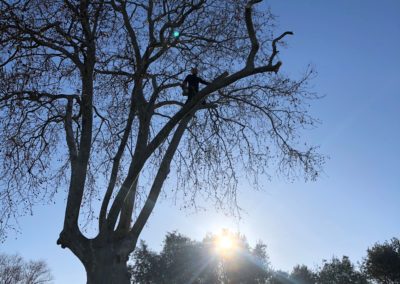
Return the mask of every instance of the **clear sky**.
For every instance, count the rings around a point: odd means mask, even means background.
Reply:
[[[293,30],[295,35],[287,39],[289,46],[279,54],[284,63],[282,71],[295,75],[303,71],[306,65],[311,63],[319,73],[313,81],[313,90],[327,97],[312,104],[312,112],[323,122],[317,129],[306,133],[308,142],[320,145],[322,153],[330,156],[323,174],[317,182],[306,183],[302,181],[288,182],[281,178],[262,181],[263,190],[258,192],[242,186],[239,200],[245,211],[241,221],[226,217],[221,213],[210,210],[193,214],[181,210],[169,200],[163,200],[156,208],[141,237],[154,249],[160,250],[165,233],[176,230],[192,238],[201,240],[207,232],[215,232],[224,227],[239,231],[247,236],[252,246],[259,239],[267,244],[271,262],[275,268],[289,271],[294,265],[302,263],[312,268],[334,255],[338,256],[347,255],[354,261],[361,260],[368,246],[395,237],[400,237],[400,74],[400,0],[340,0],[335,1],[307,0],[264,0],[264,6],[269,5],[278,17],[279,25],[277,33],[287,30]],[[47,260],[52,270],[57,284],[85,283],[85,273],[83,267],[72,253],[56,245],[56,240],[62,227],[64,208],[63,197],[59,196],[59,204],[35,209],[34,216],[20,219],[21,234],[11,234],[7,241],[0,245],[0,252],[19,253],[26,258]]]

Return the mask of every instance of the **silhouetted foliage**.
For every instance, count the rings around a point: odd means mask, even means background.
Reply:
[[[305,265],[296,265],[290,274],[284,271],[278,270],[274,271],[270,265],[265,243],[258,243],[253,249],[249,246],[244,236],[235,235],[235,249],[230,253],[218,251],[216,246],[218,235],[208,235],[202,242],[198,242],[174,232],[167,234],[162,251],[158,253],[149,250],[146,244],[142,241],[133,258],[135,264],[131,267],[133,283],[172,283],[179,284],[183,283],[212,284],[232,283],[239,284],[364,284],[372,283],[385,284],[399,284],[399,252],[400,244],[399,239],[395,238],[382,244],[376,244],[367,250],[368,254],[364,261],[361,272],[346,255],[341,258],[333,257],[330,261],[324,260],[321,266],[315,270],[310,269]],[[367,276],[373,281],[368,281]]]
[[[148,249],[148,247],[142,240],[140,244],[134,253],[135,264],[134,269],[131,270],[131,274],[136,283],[161,283],[162,275],[162,267],[160,267],[160,256],[154,252]]]
[[[209,235],[201,242],[197,242],[179,234],[175,233],[170,233],[166,236],[162,251],[158,254],[148,250],[147,246],[142,242],[139,248],[135,251],[133,259],[135,264],[131,267],[133,283],[172,283],[176,284],[193,283],[264,283],[270,277],[270,272],[266,247],[261,242],[251,249],[244,238],[237,236],[235,247],[229,255],[224,255],[217,252],[215,245],[215,236]]]
[[[307,266],[303,265],[298,265],[296,266],[295,266],[290,274],[284,271],[278,270],[273,272],[272,276],[268,280],[266,283],[271,284],[316,284],[318,280],[318,272],[314,272],[310,270]]]
[[[27,261],[23,260],[20,256],[16,255],[12,255],[0,254],[0,284],[40,284],[51,283],[53,279],[50,270],[47,265],[44,261]]]
[[[347,256],[343,256],[341,260],[335,257],[332,258],[331,261],[326,261],[323,265],[318,274],[318,283],[331,284],[367,284],[368,282],[365,276],[359,270],[358,272]]]
[[[269,264],[266,252],[266,246],[260,243],[253,249],[250,248],[243,237],[238,243],[234,253],[228,257],[221,258],[221,267],[223,276],[222,279],[223,283],[264,283],[270,274],[268,267]]]
[[[299,284],[315,284],[317,280],[317,274],[310,270],[307,266],[303,265],[298,265],[293,268],[293,269],[290,275],[290,278],[294,283]]]
[[[271,277],[268,281],[267,283],[270,284],[292,284],[288,273],[284,271],[278,270],[273,273]]]
[[[382,244],[376,243],[372,248],[368,248],[366,257],[363,263],[363,269],[370,279],[376,280],[378,283],[387,284],[400,284],[400,241],[398,238],[394,238],[389,242],[387,241]]]
[[[133,283],[213,283],[217,280],[218,274],[217,270],[218,266],[213,258],[208,255],[208,248],[201,243],[193,241],[188,238],[176,233],[169,233],[165,238],[163,250],[159,254],[149,251],[146,244],[142,242],[134,254],[135,265],[133,266],[131,271]]]

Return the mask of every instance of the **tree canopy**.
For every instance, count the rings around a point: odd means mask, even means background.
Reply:
[[[236,245],[232,246],[226,251],[220,249],[218,241],[222,234],[209,234],[201,241],[195,241],[176,232],[165,235],[164,246],[160,252],[153,251],[142,241],[132,257],[131,270],[133,283],[173,283],[177,284],[190,283],[207,283],[211,284],[230,283],[247,284],[251,283],[276,284],[361,284],[384,283],[392,284],[399,283],[397,276],[398,272],[396,260],[391,252],[397,251],[397,238],[383,244],[376,244],[367,250],[367,256],[362,265],[355,265],[346,255],[341,258],[333,257],[329,260],[323,260],[321,265],[313,269],[305,265],[295,265],[290,273],[278,269],[274,269],[267,252],[267,246],[259,241],[253,248],[247,243],[245,236],[230,233],[234,238]]]
[[[192,198],[200,187],[203,192],[217,195],[219,201],[234,201],[237,178],[235,166],[239,164],[250,172],[263,173],[268,161],[275,157],[281,170],[287,171],[303,169],[307,177],[315,178],[320,160],[312,147],[301,149],[296,146],[297,130],[316,122],[306,113],[307,101],[316,97],[305,89],[310,72],[297,80],[277,73],[282,63],[277,60],[277,47],[281,39],[292,33],[286,32],[275,38],[272,34],[273,18],[269,12],[253,11],[253,5],[259,1],[113,1],[109,2],[97,1],[53,1],[51,6],[39,1],[2,1],[1,2],[1,83],[0,90],[2,161],[2,228],[6,226],[8,218],[31,210],[31,206],[56,193],[61,182],[70,181],[67,210],[68,222],[76,222],[82,206],[99,198],[103,199],[98,224],[115,226],[128,192],[138,196],[143,186],[136,186],[141,172],[145,181],[146,165],[157,175],[157,168],[165,170],[173,166],[182,191],[189,191]],[[179,89],[183,74],[196,64],[212,84],[200,92],[196,98],[186,105]],[[199,102],[204,97],[218,105],[217,109],[203,109]],[[167,176],[158,171],[158,182]],[[179,29],[179,37],[170,36]]]
[[[194,241],[180,234],[174,232],[166,235],[163,248],[160,253],[149,250],[146,244],[142,242],[139,247],[134,253],[132,269],[132,279],[133,283],[173,283],[177,284],[190,283],[265,283],[271,274],[265,245],[261,243],[257,244],[254,248],[251,248],[243,236],[236,235],[232,235],[235,245],[229,253],[225,254],[218,251],[216,241],[219,236],[213,235],[209,235],[201,242]]]
[[[387,241],[382,244],[377,243],[373,246],[367,250],[367,255],[363,263],[363,268],[365,272],[369,278],[384,284],[391,284],[400,283],[400,241],[398,238],[394,238],[389,241]]]
[[[325,261],[319,273],[318,278],[319,283],[334,284],[368,284],[365,274],[364,276],[359,270],[358,272],[347,256],[343,256],[341,259],[334,257],[329,261]]]
[[[307,266],[303,265],[296,265],[293,269],[289,278],[297,284],[315,284],[318,282],[316,282],[318,277],[316,273],[310,270]]]

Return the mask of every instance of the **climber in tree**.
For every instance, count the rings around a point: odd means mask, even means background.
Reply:
[[[191,69],[191,74],[188,75],[183,82],[182,86],[183,90],[183,94],[184,96],[188,96],[188,101],[192,99],[195,94],[199,91],[199,83],[206,85],[210,83],[202,79],[197,76],[198,72],[198,69],[194,67],[194,68]]]

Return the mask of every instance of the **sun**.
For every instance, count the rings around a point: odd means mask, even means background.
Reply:
[[[215,248],[217,252],[223,256],[228,256],[230,255],[236,250],[237,246],[237,242],[235,237],[232,233],[225,229],[220,233],[218,233],[215,238]]]
[[[227,250],[232,249],[234,245],[234,241],[232,237],[228,235],[221,235],[217,237],[217,246],[222,250]]]

